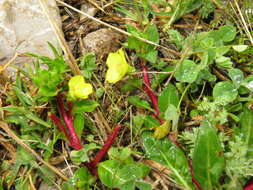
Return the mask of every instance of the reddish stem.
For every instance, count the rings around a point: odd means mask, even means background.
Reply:
[[[100,161],[101,161],[108,151],[112,145],[119,132],[121,128],[121,125],[117,125],[114,129],[112,133],[106,141],[102,148],[101,148],[92,161],[91,161],[87,164],[86,165],[93,173],[93,174],[97,175],[97,166]]]
[[[148,72],[148,70],[145,64],[144,60],[141,60],[140,62],[143,74],[144,85],[143,89],[152,101],[153,107],[155,111],[154,117],[159,120],[160,123],[162,124],[164,121],[159,118],[160,113],[158,105],[158,99],[154,92],[153,91],[151,87],[151,83],[149,79]],[[192,176],[192,180],[194,184],[195,184],[198,189],[198,190],[202,190],[202,189],[200,185],[194,175],[194,172],[192,168],[191,161],[189,160],[190,171]],[[179,142],[176,139],[169,135],[168,137],[174,144],[180,148],[181,148],[181,146]],[[249,190],[253,190],[253,189],[246,189]]]
[[[249,183],[251,184],[246,185],[243,189],[244,190],[253,190],[253,182]]]
[[[57,104],[58,110],[62,118],[64,119],[66,128],[64,126],[61,122],[60,119],[53,115],[51,115],[51,118],[54,122],[59,128],[60,130],[64,132],[70,143],[71,147],[72,147],[77,150],[80,150],[82,147],[80,140],[77,135],[75,131],[73,121],[73,117],[71,114],[72,108],[73,106],[71,102],[68,103],[69,110],[66,110],[64,106],[63,98],[61,94],[58,94],[57,97]]]
[[[146,68],[144,60],[141,60],[140,63],[142,68],[144,84],[143,90],[144,90],[151,100],[153,105],[153,109],[154,107],[156,117],[160,118],[159,117],[160,113],[158,105],[158,99],[157,97],[153,91],[151,87],[151,83],[149,79],[149,76],[147,72],[147,66]]]

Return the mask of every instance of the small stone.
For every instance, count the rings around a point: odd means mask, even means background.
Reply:
[[[83,53],[89,53],[87,52],[93,53],[99,58],[100,58],[110,53],[110,52],[114,52],[118,50],[120,47],[121,42],[119,41],[123,39],[123,36],[117,32],[110,29],[103,28],[96,31],[92,32],[88,34],[83,38],[83,42],[84,48]]]
[[[47,17],[44,13],[40,5],[39,1],[29,0],[0,0],[0,60],[0,64],[4,63],[12,57],[13,57],[16,52],[21,53],[30,52],[45,56],[52,56],[51,51],[46,42],[51,42],[52,44],[57,45],[57,39]],[[58,8],[54,0],[47,0],[51,14],[61,27],[61,22]],[[24,62],[24,59],[18,59],[17,63]]]

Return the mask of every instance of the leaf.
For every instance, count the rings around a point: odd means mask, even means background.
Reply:
[[[158,98],[158,103],[159,109],[161,113],[165,113],[165,112],[169,105],[170,104],[174,105],[176,107],[178,106],[179,100],[177,89],[171,84],[169,84],[160,94]]]
[[[220,27],[218,31],[220,35],[222,41],[226,42],[230,42],[231,41],[235,38],[236,34],[236,28],[234,26],[230,25],[226,25],[221,27]]]
[[[136,163],[120,165],[122,164],[117,160],[108,160],[99,164],[98,169],[98,173],[99,177],[103,184],[110,188],[119,188],[122,190],[135,190],[135,185],[136,181],[138,181],[142,178],[146,176],[149,172],[147,174],[147,166],[141,163]]]
[[[195,81],[197,79],[198,73],[199,72],[198,69],[197,65],[192,61],[190,60],[184,60],[177,70],[176,69],[175,76],[176,80],[180,81],[181,82],[186,82],[191,83]]]
[[[67,181],[63,183],[62,188],[64,190],[72,190],[81,189],[90,190],[90,185],[91,185],[95,182],[95,178],[90,174],[88,169],[83,167],[78,169],[77,169],[72,177]]]
[[[173,132],[177,132],[178,120],[179,120],[180,112],[179,114],[180,110],[172,104],[169,104],[165,112],[164,117],[166,120],[171,121],[172,121],[172,130]]]
[[[236,45],[232,46],[233,49],[238,52],[242,52],[246,50],[248,47],[247,45]]]
[[[244,141],[248,148],[248,155],[249,153],[251,157],[253,154],[253,114],[251,110],[245,107],[243,110],[242,114],[240,118],[241,131],[243,136]]]
[[[99,146],[98,146],[94,143],[89,143],[91,144],[87,144],[80,150],[75,150],[71,151],[70,156],[71,160],[76,164],[78,165],[82,163],[82,162],[86,162],[89,161],[88,152],[92,150],[100,148]]]
[[[244,86],[250,90],[252,93],[253,89],[253,75],[249,75],[249,76],[245,78],[243,82],[243,86]]]
[[[69,89],[69,94],[70,98],[74,100],[79,99],[87,99],[89,95],[93,92],[93,88],[91,84],[90,83],[86,83],[83,76],[81,75],[76,75],[71,78],[68,83]]]
[[[80,100],[82,101],[78,101],[74,102],[73,111],[73,113],[77,114],[78,113],[80,114],[86,112],[91,112],[95,110],[98,105],[99,107],[99,105],[96,101],[92,100]]]
[[[227,81],[223,82],[217,82],[213,89],[213,95],[214,99],[220,101],[224,101],[224,104],[232,102],[237,98],[238,92],[236,88],[232,83],[231,81]]]
[[[121,89],[121,92],[125,93],[129,91],[132,91],[138,88],[140,89],[142,86],[142,80],[135,78],[131,79],[126,81],[126,82]]]
[[[169,139],[165,138],[161,140],[155,138],[148,132],[147,132],[142,135],[142,141],[146,154],[147,158],[155,161],[161,164],[166,166],[172,173],[170,177],[175,181],[175,183],[184,189],[190,190],[193,189],[192,181],[187,159],[186,158],[183,151],[170,141]]]
[[[31,96],[29,94],[25,93],[20,89],[16,86],[12,86],[12,88],[14,91],[19,100],[23,105],[23,106],[30,105],[30,106],[33,105],[33,100]]]
[[[130,103],[137,107],[146,109],[152,111],[153,111],[149,103],[145,100],[143,100],[136,96],[130,96],[127,98]]]
[[[55,178],[56,177],[54,173],[53,171],[52,173],[52,169],[51,171],[47,166],[43,165],[39,167],[39,172],[40,176],[47,184],[52,185],[54,184]]]
[[[123,79],[123,77],[130,71],[134,68],[127,64],[126,57],[125,59],[125,54],[122,48],[117,51],[118,52],[112,53],[110,53],[107,58],[106,63],[108,67],[108,69],[106,73],[106,81],[113,84]]]
[[[159,139],[163,138],[169,134],[171,126],[171,123],[169,121],[165,121],[163,124],[157,127],[155,127],[154,137],[158,139]]]
[[[244,75],[243,72],[239,69],[233,68],[231,69],[230,69],[228,74],[229,76],[230,77],[237,88],[241,85],[244,79]]]
[[[74,119],[74,128],[79,138],[81,138],[83,132],[84,124],[84,115],[81,113],[77,113],[79,114],[75,114]]]
[[[215,127],[211,125],[211,123],[207,121],[204,121],[199,128],[199,130],[197,138],[195,144],[192,163],[195,176],[198,181],[203,189],[206,190],[214,189],[215,185],[219,184],[219,178],[220,178],[225,167],[225,159],[223,154],[223,150],[222,148],[215,130]]]

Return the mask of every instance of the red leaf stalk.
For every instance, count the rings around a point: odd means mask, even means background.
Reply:
[[[162,124],[164,121],[159,118],[160,113],[158,105],[158,99],[154,92],[153,91],[151,87],[151,83],[149,79],[148,72],[148,70],[145,64],[144,60],[140,60],[140,62],[143,74],[144,85],[143,89],[152,101],[153,107],[155,111],[154,117],[159,120],[160,123]],[[194,175],[194,172],[192,168],[191,161],[189,160],[190,171],[192,176],[192,181],[196,186],[199,189],[197,190],[202,190],[201,186],[200,185]],[[181,146],[179,142],[171,136],[168,136],[169,138],[174,144],[180,148],[181,148]],[[248,190],[253,190],[253,189],[245,189]]]
[[[154,92],[153,91],[151,87],[151,82],[150,82],[147,70],[147,67],[145,65],[144,60],[140,60],[140,62],[143,74],[144,85],[143,89],[149,97],[151,99],[153,106],[153,107],[155,111],[155,117],[158,118],[159,118],[160,113],[158,105],[158,99]]]
[[[108,138],[103,146],[96,155],[92,161],[91,161],[87,164],[86,165],[93,173],[93,174],[97,175],[97,166],[100,161],[101,161],[108,151],[112,145],[119,132],[121,128],[121,125],[117,125],[114,129],[112,133]]]
[[[253,182],[252,181],[244,187],[243,190],[253,190]]]
[[[73,106],[71,102],[68,103],[68,106],[69,110],[66,110],[64,106],[63,98],[61,94],[58,94],[57,97],[57,104],[58,110],[61,116],[64,120],[65,122],[65,126],[64,126],[59,118],[53,114],[52,113],[50,117],[59,128],[66,136],[70,143],[71,147],[72,147],[77,150],[80,150],[82,147],[80,140],[77,135],[74,128],[73,120],[73,116],[71,115],[72,109]]]

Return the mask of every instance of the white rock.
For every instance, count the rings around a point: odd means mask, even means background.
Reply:
[[[40,55],[49,56],[53,56],[47,44],[47,40],[55,45],[58,45],[56,37],[47,17],[44,13],[42,9],[38,0],[0,0],[0,64],[4,63],[12,57],[16,52],[19,53],[32,52]],[[50,9],[50,13],[55,19],[61,28],[61,21],[58,8],[56,4],[55,0],[47,0]],[[25,61],[21,59],[18,60],[19,63]]]

